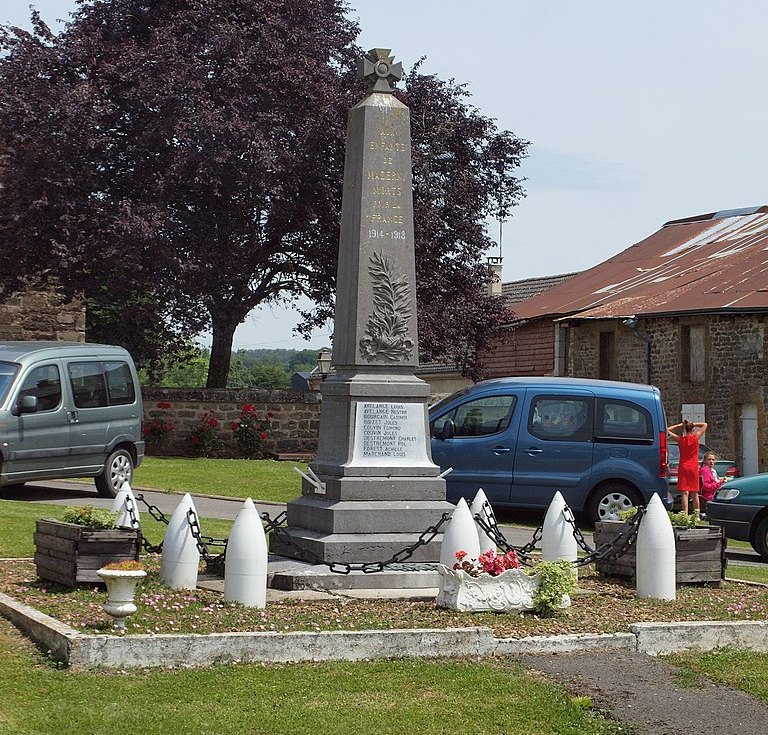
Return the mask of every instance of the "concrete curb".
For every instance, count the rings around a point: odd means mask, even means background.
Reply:
[[[281,633],[269,632],[175,635],[170,634],[122,636],[84,634],[0,592],[0,612],[23,632],[73,669],[90,668],[199,667],[217,663],[255,662],[268,663],[344,660],[348,661],[401,658],[469,657],[621,650],[642,652],[653,655],[686,651],[705,651],[725,647],[768,652],[768,621],[747,621],[630,624],[630,633],[602,634],[574,634],[558,636],[534,636],[520,639],[496,638],[490,628],[480,627],[441,629],[402,629]]]

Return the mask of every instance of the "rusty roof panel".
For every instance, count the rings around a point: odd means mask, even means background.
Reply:
[[[768,206],[717,213],[667,223],[657,232],[604,262],[516,305],[516,319],[529,319],[541,316],[598,318],[721,310],[768,309]]]

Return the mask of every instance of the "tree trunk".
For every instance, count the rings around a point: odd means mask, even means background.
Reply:
[[[206,387],[211,388],[226,388],[230,367],[233,339],[238,322],[231,322],[213,318],[212,345]]]

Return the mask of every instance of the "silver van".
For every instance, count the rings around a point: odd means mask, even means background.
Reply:
[[[0,486],[20,485],[26,482],[73,477],[94,477],[99,495],[113,498],[125,482],[131,482],[134,468],[141,463],[144,453],[142,434],[142,400],[135,366],[128,352],[120,347],[74,342],[31,341],[27,342],[0,342]]]

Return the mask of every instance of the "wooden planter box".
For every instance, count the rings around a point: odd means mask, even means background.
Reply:
[[[676,550],[676,584],[699,583],[715,583],[719,586],[724,577],[727,562],[725,553],[726,543],[722,528],[715,526],[704,526],[695,528],[674,527]],[[636,554],[634,544],[621,556],[609,561],[596,563],[597,572],[606,577],[622,577],[635,580]],[[613,521],[595,522],[594,543],[596,548],[610,541],[623,530],[626,524]]]
[[[128,529],[91,529],[76,524],[50,519],[41,519],[36,522],[34,538],[36,550],[34,558],[38,577],[74,588],[77,583],[103,583],[96,571],[107,563],[139,559],[140,531]]]

